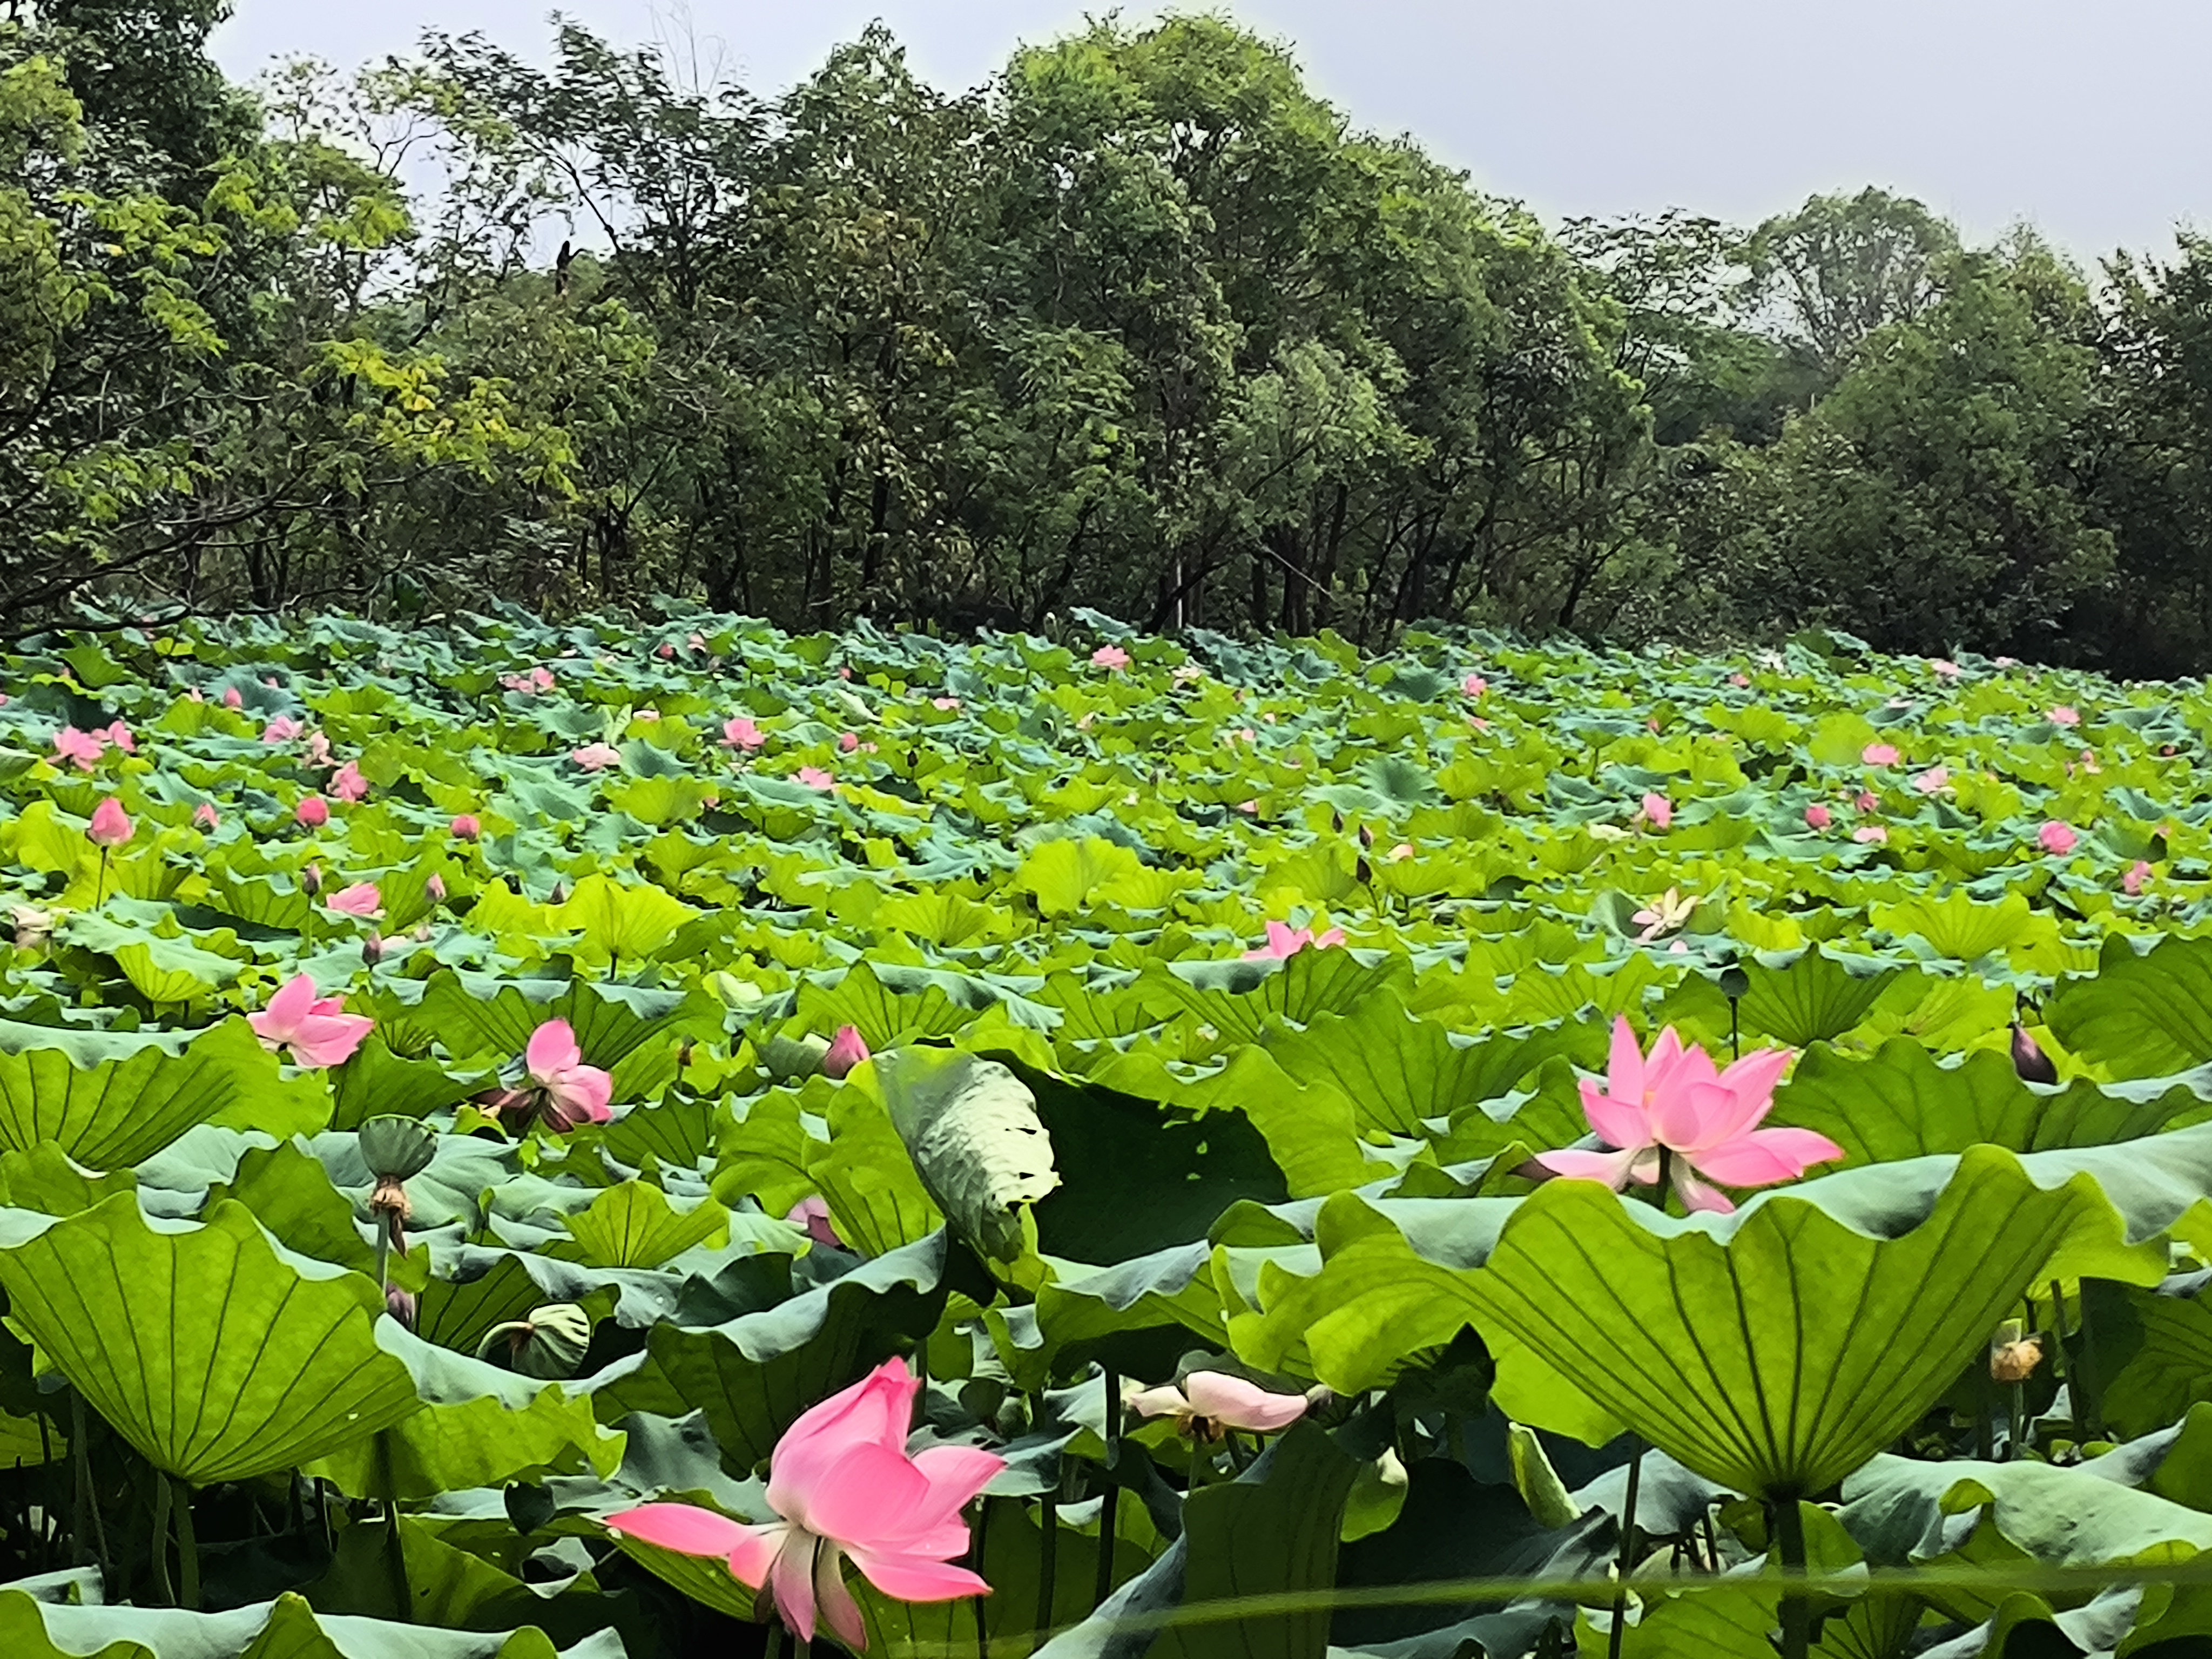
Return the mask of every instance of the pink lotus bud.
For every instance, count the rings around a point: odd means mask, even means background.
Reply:
[[[860,739],[856,733],[848,731],[841,734],[838,740],[838,745],[842,752],[849,753],[854,752],[860,746]]]
[[[474,842],[480,838],[482,832],[480,822],[475,815],[465,813],[455,816],[451,823],[450,833],[455,840]]]
[[[388,1314],[411,1332],[416,1328],[418,1312],[417,1298],[414,1294],[398,1285],[387,1286],[386,1296]]]
[[[842,1079],[859,1066],[871,1060],[871,1052],[856,1028],[849,1024],[839,1028],[823,1058],[821,1068],[823,1074],[834,1079]]]
[[[213,831],[219,826],[219,818],[216,810],[211,803],[203,802],[196,808],[193,817],[195,827],[204,831]]]
[[[1808,826],[1815,830],[1825,830],[1830,827],[1832,820],[1830,810],[1825,805],[1814,804],[1805,808],[1804,820]]]
[[[234,711],[241,709],[243,705],[242,694],[237,687],[229,687],[223,691],[221,700],[224,708]]]
[[[1640,808],[1642,817],[1654,828],[1662,831],[1667,830],[1671,825],[1673,809],[1671,803],[1664,795],[1648,793],[1643,797]]]
[[[323,884],[323,874],[319,864],[311,862],[301,871],[301,887],[302,891],[311,896],[319,894]]]
[[[2130,896],[2139,896],[2145,883],[2153,874],[2152,867],[2148,861],[2138,860],[2122,876],[2123,890]]]
[[[320,796],[310,795],[301,801],[295,810],[295,820],[301,826],[312,829],[323,827],[328,823],[331,811],[326,802]]]
[[[127,844],[133,837],[135,827],[118,799],[110,796],[102,799],[93,812],[87,832],[87,839],[103,849],[110,849]]]
[[[676,653],[673,644],[663,643],[657,649],[656,654],[662,659],[672,659]]]
[[[378,965],[383,958],[386,950],[385,942],[380,935],[373,932],[363,939],[361,947],[361,956],[365,965],[373,968]]]
[[[1886,743],[1874,743],[1867,745],[1862,751],[1862,762],[1869,766],[1883,767],[1894,765],[1899,761],[1899,752],[1895,746]]]
[[[2017,1073],[2024,1081],[2054,1085],[2058,1080],[2058,1073],[2054,1062],[2024,1027],[2016,1021],[2012,1024],[2011,1053]]]
[[[2053,821],[2044,823],[2038,834],[2039,842],[2045,852],[2056,856],[2063,856],[2073,852],[2078,842],[2078,836],[2070,826],[2062,822]]]
[[[426,881],[426,891],[428,896],[434,902],[441,903],[447,898],[447,888],[441,875],[434,873]]]

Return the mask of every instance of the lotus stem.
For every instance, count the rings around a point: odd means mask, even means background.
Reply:
[[[985,1562],[985,1544],[990,1501],[985,1497],[978,1501],[973,1541],[973,1569],[981,1576]],[[988,1637],[986,1610],[986,1598],[978,1596],[972,1599],[975,1621],[977,1659],[988,1659]]]
[[[2075,1408],[2084,1439],[2102,1439],[2105,1427],[2101,1415],[2100,1378],[2097,1363],[2087,1281],[2081,1282],[2081,1346],[2073,1371],[2081,1382],[2081,1403]]]
[[[2080,1401],[2076,1395],[2076,1382],[2067,1362],[2064,1326],[2064,1307],[2058,1282],[2054,1280],[2050,1285],[2052,1304],[2052,1316],[2048,1347],[2055,1381],[2066,1386],[2073,1437],[2077,1445],[2082,1441],[2082,1413]]]
[[[1667,1209],[1668,1195],[1671,1182],[1671,1167],[1674,1154],[1670,1149],[1662,1146],[1658,1150],[1658,1169],[1650,1201],[1664,1213]]]
[[[2021,1456],[2027,1433],[2027,1425],[2024,1382],[2014,1382],[2010,1387],[2008,1437],[2007,1461],[2018,1461]]]
[[[169,1513],[172,1494],[167,1476],[156,1469],[153,1512],[151,1560],[155,1588],[162,1604],[175,1606],[177,1600],[169,1570],[168,1556]]]
[[[1051,1628],[1054,1602],[1058,1535],[1058,1491],[1056,1486],[1040,1496],[1039,1517],[1041,1534],[1038,1595],[1036,1627],[1040,1632]]]
[[[1712,1509],[1709,1503],[1701,1519],[1709,1569],[1714,1575],[1720,1572],[1721,1565]]]
[[[201,1569],[191,1505],[192,1493],[190,1485],[179,1476],[175,1479],[175,1523],[181,1576],[182,1605],[190,1611],[199,1612],[201,1602]]]
[[[91,1493],[88,1453],[85,1443],[82,1397],[71,1389],[70,1395],[73,1487],[70,1529],[72,1544],[73,1565],[85,1565],[89,1555],[86,1540]]]
[[[1608,1659],[1620,1659],[1625,1638],[1629,1589],[1629,1577],[1637,1559],[1634,1548],[1641,1469],[1645,1448],[1639,1438],[1630,1463],[1626,1498],[1621,1519],[1621,1536],[1617,1570],[1618,1583],[1613,1601],[1612,1623],[1608,1638]]]
[[[95,1558],[100,1571],[104,1585],[112,1585],[114,1577],[100,1506],[91,1467],[86,1412],[82,1395],[72,1388],[70,1401],[72,1415],[72,1442],[79,1472],[80,1492],[88,1501]]]
[[[110,855],[109,850],[104,847],[100,849],[100,866],[96,884],[95,908],[99,908],[104,902],[105,888]]]
[[[1103,1378],[1105,1395],[1105,1467],[1109,1478],[1101,1497],[1099,1550],[1095,1581],[1094,1604],[1103,1603],[1112,1592],[1115,1545],[1117,1531],[1117,1512],[1120,1486],[1115,1478],[1120,1455],[1122,1413],[1120,1399],[1118,1374],[1111,1368],[1105,1369]]]
[[[386,1218],[380,1214],[375,1218],[377,1222],[376,1260],[377,1275],[380,1292],[389,1293],[388,1262],[391,1245],[390,1227]]]
[[[781,1623],[771,1618],[768,1626],[764,1646],[764,1659],[780,1659],[783,1643],[784,1631]]]
[[[1772,1528],[1780,1554],[1780,1563],[1788,1579],[1780,1602],[1783,1659],[1808,1659],[1810,1644],[1811,1604],[1801,1583],[1808,1564],[1802,1517],[1795,1492],[1784,1493],[1769,1501]]]

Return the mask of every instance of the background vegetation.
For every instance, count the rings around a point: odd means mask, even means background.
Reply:
[[[87,598],[161,615],[337,604],[400,618],[491,592],[556,611],[680,592],[807,628],[851,619],[1025,627],[1085,604],[1144,626],[1336,631],[1378,646],[1417,619],[1468,620],[1638,637],[1759,636],[1828,623],[1889,649],[2007,651],[2147,675],[2197,672],[2212,658],[2212,244],[2192,238],[2085,273],[2025,231],[1978,249],[1917,203],[1869,188],[1743,230],[1686,214],[1550,229],[1403,142],[1360,133],[1307,90],[1285,52],[1218,20],[1114,24],[1018,53],[987,88],[953,97],[921,83],[888,34],[872,29],[781,96],[757,97],[667,53],[629,53],[569,27],[544,70],[477,36],[430,37],[418,58],[345,76],[301,65],[251,96],[226,82],[203,51],[225,0],[6,0],[0,47],[0,630],[22,632]]]

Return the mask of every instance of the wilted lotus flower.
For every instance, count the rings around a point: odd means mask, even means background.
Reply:
[[[733,1577],[752,1589],[769,1588],[781,1618],[802,1641],[811,1641],[818,1620],[855,1652],[866,1645],[866,1624],[842,1572],[847,1556],[883,1595],[908,1602],[939,1602],[990,1593],[988,1582],[952,1560],[968,1551],[969,1538],[960,1512],[1006,1468],[1005,1459],[976,1448],[934,1445],[909,1458],[904,1449],[919,1381],[895,1358],[860,1382],[803,1413],[783,1435],[771,1455],[766,1499],[781,1520],[768,1526],[748,1526],[708,1510],[682,1504],[653,1504],[607,1517],[610,1531],[683,1554],[725,1559]]]
[[[87,839],[104,852],[126,844],[134,837],[135,827],[118,799],[110,795],[102,799],[93,812],[86,834]]]
[[[302,799],[295,808],[295,819],[302,827],[315,829],[327,824],[330,816],[329,805],[319,796],[309,795]]]
[[[454,839],[465,842],[476,842],[480,838],[482,832],[481,823],[475,815],[465,813],[453,817],[450,827],[450,833]]]
[[[1674,1188],[1690,1210],[1729,1213],[1735,1207],[1725,1195],[1696,1176],[1739,1188],[1759,1187],[1796,1177],[1813,1164],[1840,1159],[1844,1151],[1829,1139],[1808,1129],[1756,1127],[1771,1109],[1773,1091],[1792,1055],[1789,1050],[1754,1050],[1721,1072],[1700,1047],[1683,1044],[1671,1026],[1663,1030],[1648,1057],[1640,1051],[1627,1018],[1616,1019],[1606,1086],[1587,1079],[1581,1082],[1582,1102],[1591,1127],[1613,1152],[1565,1150],[1541,1154],[1534,1162],[1555,1176],[1600,1181],[1619,1192],[1626,1182],[1656,1184],[1665,1152]]]
[[[841,1249],[850,1249],[836,1231],[826,1200],[818,1195],[810,1195],[793,1206],[785,1218],[787,1221],[802,1228],[814,1243]]]
[[[821,1060],[822,1073],[834,1079],[844,1079],[854,1070],[871,1059],[871,1052],[856,1027],[847,1024],[838,1030]]]
[[[359,771],[357,763],[349,760],[343,763],[330,779],[330,791],[342,801],[349,803],[359,802],[369,793],[370,785]]]
[[[1219,1372],[1200,1370],[1189,1373],[1181,1389],[1170,1385],[1125,1390],[1124,1405],[1146,1418],[1173,1417],[1180,1432],[1193,1438],[1219,1442],[1231,1431],[1274,1432],[1304,1418],[1310,1406],[1306,1395],[1272,1394],[1243,1379]]]
[[[321,1069],[343,1064],[356,1051],[374,1025],[371,1018],[345,1014],[342,998],[319,999],[313,977],[301,973],[279,990],[263,1010],[247,1016],[248,1022],[264,1049],[286,1056],[301,1067]]]
[[[1346,939],[1341,928],[1333,927],[1316,936],[1310,927],[1293,928],[1280,921],[1270,921],[1266,925],[1266,944],[1244,953],[1245,961],[1284,960],[1306,948],[1322,949],[1344,945]]]

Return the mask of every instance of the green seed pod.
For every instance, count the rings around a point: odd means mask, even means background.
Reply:
[[[439,1138],[436,1131],[416,1119],[384,1114],[367,1119],[358,1131],[358,1145],[364,1161],[380,1182],[404,1182],[421,1173],[433,1161]]]
[[[593,1328],[589,1316],[580,1306],[566,1303],[538,1306],[526,1320],[502,1323],[491,1328],[478,1346],[477,1358],[489,1358],[501,1342],[507,1344],[508,1364],[523,1375],[550,1381],[563,1381],[574,1377],[588,1346]]]

